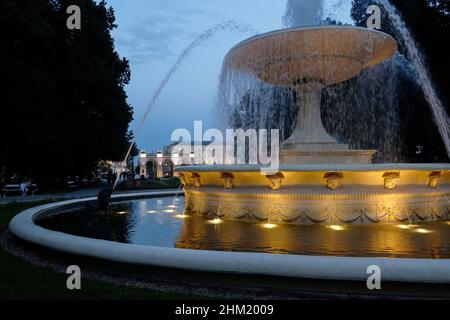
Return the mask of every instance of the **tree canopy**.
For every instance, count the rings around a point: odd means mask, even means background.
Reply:
[[[105,1],[96,2],[92,0],[1,0],[0,5],[0,23],[2,30],[0,41],[0,68],[3,74],[0,90],[1,118],[0,168],[5,168],[8,174],[18,174],[39,179],[50,176],[63,177],[71,175],[82,175],[93,170],[100,159],[122,161],[132,135],[127,129],[132,117],[132,108],[127,104],[124,86],[130,81],[130,69],[127,59],[119,57],[115,49],[111,31],[116,27],[113,9],[107,7]],[[66,13],[67,6],[77,4],[81,10],[81,30],[69,30],[66,26],[66,21],[70,15]]]

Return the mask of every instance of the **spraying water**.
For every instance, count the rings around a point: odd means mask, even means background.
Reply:
[[[311,26],[320,25],[322,20],[324,9],[324,0],[288,0],[286,10],[285,16],[283,17],[283,21],[286,26],[290,27]]]
[[[233,20],[230,20],[219,24],[212,28],[207,30],[197,37],[181,54],[165,76],[157,88],[144,114],[140,120],[135,132],[134,138],[132,140],[128,149],[121,168],[119,170],[119,176],[126,165],[126,162],[133,148],[145,122],[148,116],[164,88],[174,74],[183,62],[191,53],[198,46],[205,41],[213,37],[217,33],[223,31],[230,31],[242,33],[256,33],[251,26],[239,23]],[[116,189],[117,181],[116,181],[112,190]]]
[[[449,158],[450,158],[450,119],[446,112],[442,103],[440,100],[432,83],[430,75],[425,63],[424,57],[421,51],[418,47],[410,31],[405,22],[395,7],[387,0],[375,0],[384,7],[388,14],[391,21],[397,32],[401,37],[407,51],[408,58],[417,71],[418,82],[424,93],[425,97],[431,108],[435,122],[436,123],[442,138]]]

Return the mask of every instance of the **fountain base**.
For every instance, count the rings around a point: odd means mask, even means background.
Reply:
[[[376,187],[363,187],[355,186],[344,188],[338,192],[331,191],[318,186],[288,187],[281,191],[273,191],[263,187],[252,187],[239,190],[225,190],[219,187],[206,187],[201,190],[193,188],[186,188],[185,193],[188,200],[185,207],[188,214],[199,214],[210,217],[218,217],[224,220],[239,220],[243,221],[300,224],[338,224],[407,223],[446,220],[450,219],[450,209],[446,200],[440,192],[433,192],[424,187],[402,187],[393,192],[382,190]],[[450,189],[448,185],[443,192],[450,195]]]
[[[296,224],[307,224],[322,223],[326,224],[353,223],[390,223],[445,220],[450,219],[450,164],[398,164],[318,165],[294,165],[282,166],[277,174],[263,175],[260,167],[247,165],[218,165],[181,167],[177,169],[184,185],[186,212],[224,219],[291,223]]]

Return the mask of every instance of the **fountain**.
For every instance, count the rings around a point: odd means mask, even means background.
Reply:
[[[367,223],[441,220],[449,218],[450,212],[446,198],[450,193],[450,164],[372,164],[372,158],[377,150],[351,150],[347,144],[339,142],[327,133],[322,123],[320,110],[321,90],[326,87],[346,81],[358,75],[361,71],[391,58],[397,51],[397,44],[393,38],[381,32],[355,27],[320,27],[292,28],[267,33],[253,37],[240,43],[231,49],[224,60],[224,69],[230,69],[235,73],[254,78],[263,83],[291,89],[296,92],[298,107],[297,124],[291,136],[283,142],[281,150],[281,166],[278,172],[261,175],[259,165],[216,165],[181,167],[177,170],[182,178],[186,195],[189,200],[185,203],[187,212],[228,219],[305,224],[318,223],[334,224],[347,223]]]
[[[138,265],[210,272],[305,278],[368,281],[368,267],[380,266],[384,281],[450,284],[450,221],[430,222],[450,219],[450,164],[372,164],[371,159],[376,150],[352,150],[347,144],[332,137],[322,125],[320,107],[321,90],[329,86],[355,77],[362,71],[389,59],[397,50],[396,42],[385,33],[352,27],[310,27],[281,30],[250,38],[231,49],[224,62],[225,67],[268,86],[273,85],[295,91],[298,102],[297,126],[290,137],[284,141],[281,152],[282,164],[277,172],[262,173],[260,165],[201,165],[181,167],[177,170],[184,185],[184,211],[177,212],[177,191],[156,191],[111,195],[111,210],[101,211],[92,208],[96,198],[77,199],[43,205],[25,210],[13,218],[9,225],[10,231],[21,239],[53,250],[115,262]],[[150,105],[149,110],[176,67],[196,45],[196,40],[181,57],[161,84]],[[208,31],[199,41],[210,36]],[[109,200],[111,190],[104,196]],[[306,224],[324,225],[311,227]]]

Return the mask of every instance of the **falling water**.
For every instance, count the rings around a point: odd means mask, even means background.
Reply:
[[[408,58],[415,68],[417,72],[418,82],[423,91],[427,101],[431,107],[435,122],[437,125],[447,151],[447,154],[450,159],[450,119],[445,110],[443,105],[438,96],[432,83],[430,75],[425,63],[424,57],[421,51],[418,47],[412,35],[405,22],[395,7],[387,0],[375,0],[385,8],[393,25],[398,33],[401,37],[407,51]]]
[[[181,54],[173,65],[160,83],[152,97],[152,98],[134,133],[134,137],[131,142],[123,162],[121,171],[125,165],[128,158],[136,142],[136,140],[145,122],[148,115],[152,109],[165,86],[186,58],[190,55],[193,50],[205,41],[210,39],[217,33],[223,31],[230,31],[242,33],[256,33],[251,26],[239,23],[233,20],[230,20],[219,24],[214,27],[207,30],[197,37]],[[117,182],[116,182],[113,189],[115,189]]]
[[[396,56],[381,64],[363,71],[355,78],[340,84],[325,88],[322,92],[322,116],[324,125],[328,132],[342,143],[348,143],[351,149],[377,149],[376,162],[398,162],[403,160],[399,128],[397,87],[398,81],[397,68],[401,57]],[[297,95],[293,90],[269,84],[250,74],[234,69],[224,61],[220,81],[218,100],[218,114],[222,123],[228,127],[248,129],[280,129],[280,137],[282,141],[289,137],[295,128],[298,113]],[[292,27],[318,25],[326,23],[323,19],[325,7],[325,0],[288,0],[283,21],[285,26]],[[256,62],[265,61],[279,49],[258,47],[259,51],[266,53],[252,59]],[[342,1],[332,1],[335,11],[343,5]],[[283,47],[282,39],[278,47]],[[284,63],[279,58],[276,63]],[[332,68],[323,72],[331,72]]]
[[[400,162],[404,160],[402,156],[403,152],[402,148],[398,110],[398,68],[401,58],[397,55],[392,58],[378,65],[362,71],[358,76],[350,80],[324,89],[322,95],[322,115],[324,125],[328,132],[338,140],[349,144],[350,149],[377,149],[374,160],[376,162]]]
[[[288,0],[286,10],[285,16],[283,17],[283,21],[286,26],[289,27],[312,26],[321,24],[324,8],[324,0]]]
[[[322,116],[324,125],[328,132],[342,143],[348,143],[352,149],[379,149],[375,161],[380,162],[399,162],[401,158],[398,112],[397,85],[397,57],[381,64],[363,71],[355,78],[340,84],[325,88],[322,92]],[[223,123],[232,128],[253,129],[280,129],[280,137],[282,142],[291,135],[297,122],[298,111],[297,102],[297,95],[295,91],[285,87],[276,86],[263,81],[257,75],[241,70],[236,69],[231,62],[237,60],[230,55],[224,61],[221,75],[218,99],[219,115]],[[298,51],[292,52],[292,57],[284,57],[282,54],[284,37],[279,37],[280,43],[275,45],[264,43],[258,45],[258,49],[253,51],[251,57],[239,57],[239,63],[262,65],[270,65],[275,63],[281,66],[290,66],[284,74],[280,74],[279,77],[290,77],[292,65],[289,61],[297,58]],[[321,70],[324,80],[334,71],[331,65]],[[308,67],[295,71],[298,78],[303,78],[308,72]],[[360,37],[360,41],[370,46],[371,38]],[[310,47],[305,47],[304,52],[312,52],[315,48],[312,41]],[[281,67],[272,72],[281,72]],[[315,66],[312,60],[310,65]]]

